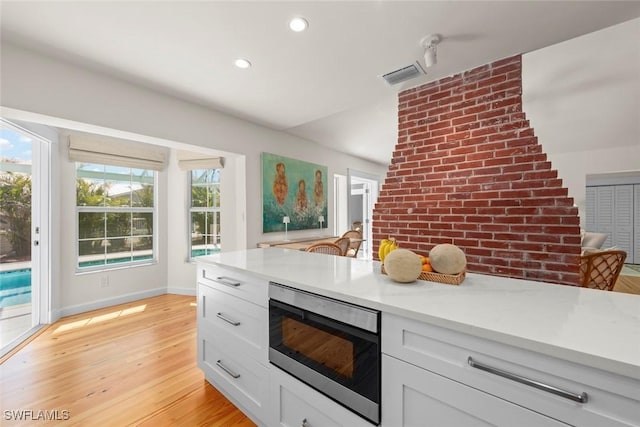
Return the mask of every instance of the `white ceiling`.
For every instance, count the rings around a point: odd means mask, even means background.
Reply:
[[[584,1],[351,1],[335,2],[207,1],[13,2],[1,1],[1,38],[165,93],[308,139],[335,149],[383,164],[388,163],[396,141],[396,97],[398,91],[516,54],[532,51],[640,16],[640,2]],[[438,48],[438,64],[427,69],[427,76],[390,87],[379,76],[422,59],[421,38],[432,33],[442,34],[443,39]],[[288,20],[295,16],[304,16],[311,24],[305,33],[293,33],[288,28]],[[254,66],[241,71],[232,64],[237,57],[248,58]]]

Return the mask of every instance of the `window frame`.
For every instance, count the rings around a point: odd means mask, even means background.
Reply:
[[[87,164],[97,165],[103,167],[114,166],[102,163],[74,162],[75,166],[74,176],[75,232],[75,270],[77,274],[89,273],[103,271],[107,271],[158,264],[158,188],[159,174],[157,170],[138,168],[140,167],[128,167],[129,170],[145,170],[153,173],[153,207],[129,206],[124,207],[102,206],[79,206],[77,196],[78,168],[80,164],[86,165]],[[94,240],[92,239],[80,239],[79,228],[80,213],[103,213],[106,215],[112,213],[119,213],[134,214],[139,213],[152,215],[152,226],[153,230],[151,235],[152,241],[151,249],[152,253],[150,258],[139,260],[132,260],[114,263],[105,263],[94,266],[80,267],[80,242],[86,240]],[[108,236],[105,222],[104,236],[106,241]],[[132,257],[134,252],[131,248],[127,253]],[[132,232],[134,228],[132,222],[131,228]],[[135,235],[131,234],[127,237],[132,237]],[[131,183],[131,172],[129,178]],[[121,169],[122,166],[115,166]],[[120,236],[125,238],[128,236]],[[105,177],[105,182],[108,181]]]
[[[195,262],[200,257],[209,255],[212,253],[206,253],[202,255],[193,256],[193,240],[192,235],[193,231],[193,213],[218,213],[218,217],[221,218],[221,184],[220,179],[222,171],[222,168],[204,168],[200,169],[196,169],[188,170],[187,189],[188,198],[187,209],[187,262]],[[218,182],[214,182],[208,183],[208,186],[218,186],[219,201],[217,207],[193,207],[193,171],[195,170],[218,171]],[[222,244],[221,234],[213,234],[217,241],[217,243],[218,251],[213,253],[220,252]],[[217,223],[218,228],[220,227],[221,221]]]

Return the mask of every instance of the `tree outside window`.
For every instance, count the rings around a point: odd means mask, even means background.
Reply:
[[[191,237],[189,254],[191,258],[219,252],[221,248],[220,229],[220,207],[221,203],[220,184],[220,169],[201,169],[199,170],[192,170],[190,175],[191,181],[191,200],[189,212]]]
[[[4,171],[0,173],[0,220],[3,224],[2,230],[6,235],[7,240],[10,246],[10,257],[17,259],[30,259],[31,249],[31,203],[32,189],[31,176],[27,174]]]
[[[120,266],[124,263],[147,262],[155,258],[153,243],[154,239],[154,230],[153,226],[155,210],[154,196],[155,172],[148,170],[93,164],[77,163],[76,195],[78,216],[78,268],[89,268],[113,264]]]

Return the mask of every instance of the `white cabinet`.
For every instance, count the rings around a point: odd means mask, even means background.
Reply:
[[[469,323],[463,333],[382,311],[382,384],[381,409],[382,427],[477,426],[487,425],[520,426],[640,427],[640,380],[535,352],[539,343],[521,337],[514,333],[505,344],[483,338],[484,330]],[[268,282],[259,275],[202,262],[198,266],[198,364],[208,380],[257,424],[272,427],[374,427],[368,421],[281,370],[268,363]],[[568,345],[559,349],[564,354],[584,355]],[[433,316],[434,323],[443,321],[439,316]]]
[[[269,370],[268,365],[268,330],[267,295],[268,283],[245,273],[208,265],[198,265],[198,319],[197,323],[198,355],[198,365],[203,371],[207,380],[219,390],[255,422],[259,424],[268,417],[268,408],[270,401],[268,389]]]
[[[372,424],[308,386],[275,367],[271,367],[270,388],[270,394],[272,399],[270,425],[281,427],[374,427]]]
[[[568,425],[499,398],[389,356],[383,355],[382,367],[383,389],[383,402],[382,422],[383,426],[405,427],[430,427],[453,426],[475,427],[484,426],[511,426],[516,425],[524,427],[564,426]]]
[[[206,379],[211,383],[255,422],[258,423],[266,418],[270,400],[268,392],[268,368],[245,354],[236,352],[232,349],[220,344],[214,331],[206,331],[199,334],[199,367],[204,371]]]
[[[587,231],[607,233],[608,237],[602,248],[614,247],[627,252],[627,263],[640,263],[640,184],[624,184],[622,185],[610,185],[588,186],[586,190],[586,227]]]
[[[286,373],[268,363],[268,282],[246,273],[207,264],[199,264],[198,270],[198,366],[204,371],[206,379],[211,383],[255,422],[260,425],[299,427],[374,427],[369,422]]]
[[[634,237],[634,258],[628,261],[629,263],[640,264],[640,184],[638,185],[634,185],[634,228],[635,232]]]
[[[202,264],[198,266],[198,282],[236,297],[266,308],[268,305],[268,281],[259,279],[249,273],[245,272],[207,264]]]
[[[268,360],[268,327],[267,310],[252,303],[212,288],[202,284],[199,301],[201,310],[200,320],[206,324],[211,331],[215,331],[216,341],[223,347],[251,357],[259,362],[266,364]]]
[[[530,412],[538,413],[570,425],[589,426],[640,426],[640,381],[480,338],[393,315],[382,313],[382,350],[385,355],[382,370],[383,385],[382,413],[383,425],[395,426],[398,414],[409,414],[414,420],[430,400],[432,416],[441,410],[443,414],[458,410],[488,421],[483,411],[485,407],[503,407],[505,415],[517,410],[523,411],[518,419],[531,420],[530,425],[543,425]],[[417,378],[422,378],[433,386],[420,388]],[[514,425],[509,416],[496,425]],[[467,403],[455,398],[457,392],[467,397]],[[391,419],[395,421],[388,424],[384,421]]]
[[[615,187],[615,213],[614,244],[619,248],[627,252],[630,263],[634,258],[634,202],[633,204],[634,194],[633,185],[620,185]]]

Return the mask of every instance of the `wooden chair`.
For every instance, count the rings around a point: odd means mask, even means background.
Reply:
[[[340,237],[345,238],[345,237],[350,239],[349,247],[344,256],[356,257],[362,242],[362,234],[358,231],[354,230],[350,230],[346,232]]]
[[[342,255],[345,256],[350,246],[351,241],[350,238],[346,237],[341,237],[334,241],[335,244],[339,246],[342,252]]]
[[[580,282],[582,287],[585,287],[610,291],[612,290],[619,275],[623,267],[627,255],[625,251],[617,250],[607,250],[588,253],[580,257]]]
[[[308,252],[320,253],[334,255],[342,256],[342,252],[341,248],[337,245],[333,243],[329,242],[320,242],[310,246],[305,250]]]

